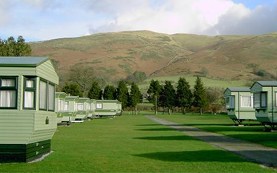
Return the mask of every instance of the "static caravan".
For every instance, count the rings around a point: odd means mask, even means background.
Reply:
[[[79,99],[79,97],[77,96],[66,96],[65,99],[64,108],[64,112],[62,120],[62,122],[65,122],[69,124],[70,123],[75,120],[75,119],[77,112],[77,103]]]
[[[113,116],[117,115],[119,111],[118,110],[119,108],[118,104],[118,100],[96,100],[95,110],[96,116],[100,117],[107,116]]]
[[[55,111],[55,86],[59,83],[59,78],[50,60],[46,57],[0,57],[0,162],[28,162],[49,153],[51,149],[51,140],[57,128],[57,119]]]
[[[57,115],[57,124],[60,124],[62,122],[64,113],[65,97],[68,95],[64,92],[56,92],[55,95],[55,102],[56,104],[55,111]]]
[[[88,98],[79,98],[78,102],[77,103],[77,113],[75,119],[75,121],[82,121],[86,119],[89,113],[90,109],[90,99]]]
[[[254,102],[255,114],[258,121],[265,125],[270,125],[272,129],[277,123],[277,81],[257,81],[252,85],[251,90],[254,96]]]
[[[118,116],[122,114],[122,103],[118,101],[117,104],[117,114],[115,115],[119,115]]]
[[[230,87],[225,90],[224,94],[227,112],[229,117],[236,123],[240,124],[242,121],[247,120],[256,120],[255,111],[253,107],[253,95],[250,91],[250,88],[244,87]]]
[[[90,105],[90,107],[88,115],[88,118],[92,118],[90,119],[95,118],[95,106],[96,100],[94,99],[90,99],[90,103],[89,101]]]

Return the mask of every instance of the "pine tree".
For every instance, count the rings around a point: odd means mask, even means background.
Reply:
[[[177,106],[181,107],[182,109],[182,110],[183,115],[186,111],[186,108],[189,108],[191,106],[192,100],[192,92],[191,92],[189,83],[187,82],[185,78],[180,78],[178,82],[177,89],[176,98],[176,102]]]
[[[100,100],[102,99],[102,91],[98,83],[99,82],[93,81],[90,89],[88,93],[88,97],[91,99],[95,99]]]
[[[81,91],[79,85],[75,83],[67,83],[62,89],[62,91],[71,95],[72,96],[78,96],[82,97],[83,96]]]
[[[126,82],[121,80],[120,82],[119,80],[119,82],[116,93],[117,93],[117,100],[121,102],[122,104],[122,109],[126,108],[128,105],[128,99],[129,95],[128,90],[126,83]]]
[[[207,102],[207,98],[206,93],[204,86],[200,77],[197,77],[196,81],[195,82],[193,97],[194,96],[193,104],[195,107],[199,107],[200,109],[200,113],[202,116],[203,112],[203,108],[206,106]]]
[[[168,114],[171,114],[173,106],[175,105],[175,99],[176,95],[175,90],[173,86],[170,81],[165,81],[163,96],[164,95],[165,106],[168,108]]]
[[[116,91],[115,87],[111,85],[107,85],[104,89],[103,98],[105,100],[115,100],[116,98]]]
[[[137,104],[141,102],[141,99],[142,95],[137,85],[133,82],[131,86],[130,96],[129,99],[130,97],[129,105],[135,110],[135,114],[137,114]]]
[[[155,82],[155,80],[151,80],[150,85],[147,91],[148,95],[149,95],[148,98],[149,101],[154,104],[155,110],[155,114],[157,114],[158,102],[161,90],[162,90],[162,87],[157,79]]]

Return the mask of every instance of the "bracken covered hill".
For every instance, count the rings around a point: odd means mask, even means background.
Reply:
[[[124,78],[135,71],[141,71],[150,76],[187,75],[199,75],[221,79],[235,79],[252,80],[259,77],[273,78],[277,76],[277,33],[273,33],[262,35],[238,36],[209,36],[182,34],[176,34],[170,35],[146,31],[128,31],[130,32],[105,33],[75,38],[67,38],[31,43],[33,55],[42,56],[48,56],[56,61],[61,75],[66,74],[71,67],[78,65],[83,65],[92,67],[97,74],[109,80],[113,81]]]

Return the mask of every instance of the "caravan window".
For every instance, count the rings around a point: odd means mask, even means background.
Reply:
[[[0,77],[0,108],[16,109],[17,105],[17,100],[16,102],[17,94],[17,77]]]
[[[229,96],[227,97],[226,98],[226,108],[229,109],[234,109],[235,107],[235,96]]]
[[[54,111],[55,105],[54,107],[55,103],[55,87],[54,85],[49,83],[48,86],[48,110],[53,111]]]
[[[40,80],[39,93],[39,107],[41,110],[54,111],[55,107],[55,86],[52,84],[43,80]]]
[[[102,103],[97,103],[96,105],[96,109],[102,109],[103,107]]]
[[[262,92],[258,93],[254,93],[254,108],[266,108],[267,106],[267,92]]]
[[[84,110],[84,104],[82,103],[78,103],[77,106],[77,110]]]
[[[25,77],[24,80],[24,101],[23,105],[24,109],[35,109],[35,95],[36,87],[35,82],[36,84],[36,78],[34,77]]]
[[[241,107],[249,108],[253,107],[253,100],[252,96],[241,96]]]

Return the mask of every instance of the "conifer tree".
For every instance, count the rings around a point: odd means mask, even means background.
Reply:
[[[189,83],[187,82],[185,78],[179,78],[177,88],[176,98],[176,102],[177,106],[182,108],[182,113],[185,114],[186,110],[187,107],[188,109],[191,105],[192,101],[192,92],[191,92]]]
[[[102,99],[102,91],[100,87],[98,82],[94,81],[93,81],[90,89],[88,93],[88,97],[91,99],[95,99],[100,100]]]
[[[200,109],[200,113],[202,116],[203,112],[203,108],[206,106],[207,102],[207,98],[206,93],[203,82],[202,81],[200,77],[197,77],[196,81],[195,82],[193,97],[194,96],[193,102],[193,106],[201,108]]]
[[[157,114],[158,102],[161,90],[162,90],[162,87],[157,79],[155,82],[155,80],[151,80],[150,85],[147,92],[149,96],[148,95],[148,100],[152,103],[154,104],[155,110],[155,114]]]
[[[106,100],[115,100],[116,98],[116,91],[115,87],[111,85],[107,85],[104,89],[103,95],[103,99]]]
[[[131,107],[135,110],[135,114],[137,114],[137,104],[141,102],[141,99],[142,95],[140,91],[138,86],[133,82],[131,86],[130,97],[129,97],[130,99],[129,103],[130,107]]]
[[[175,103],[175,99],[176,95],[175,90],[173,86],[170,81],[165,81],[164,90],[163,89],[164,100],[164,104],[168,109],[168,114],[171,114],[172,110],[173,106],[174,108]]]
[[[122,104],[122,109],[126,108],[128,105],[128,99],[129,95],[127,86],[125,81],[121,80],[121,82],[120,80],[116,91],[117,96],[117,100],[121,102]]]

